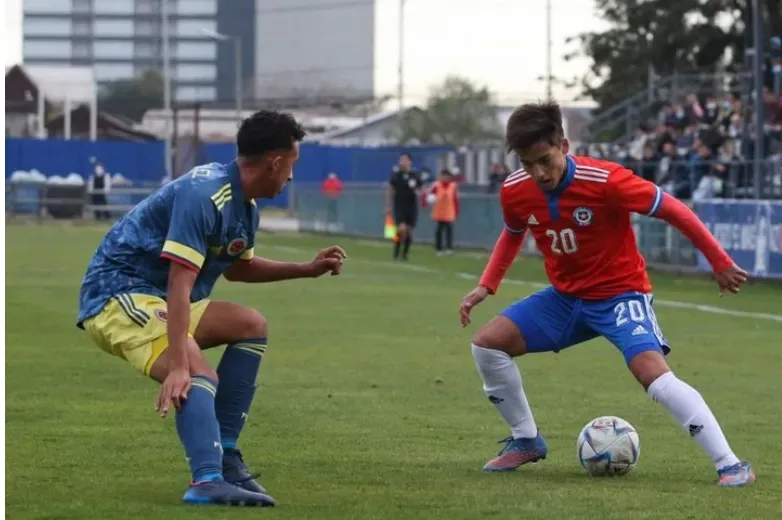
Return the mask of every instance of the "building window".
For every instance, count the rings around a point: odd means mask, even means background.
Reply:
[[[57,18],[41,18],[28,16],[24,18],[23,25],[23,32],[24,36],[71,36],[71,25],[69,19]]]
[[[93,43],[93,56],[97,59],[132,59],[134,48],[132,43],[128,41],[107,41],[95,40]]]
[[[135,24],[135,31],[136,35],[141,36],[156,36],[160,35],[161,29],[161,25],[159,21],[153,20],[137,20]]]
[[[177,88],[175,96],[177,101],[182,102],[209,101],[214,101],[216,98],[216,88],[212,86],[182,86]]]
[[[211,81],[216,79],[216,65],[198,64],[180,64],[182,63],[176,65],[176,79],[180,81]]]
[[[129,37],[134,35],[134,25],[132,20],[104,19],[95,19],[93,27],[93,32],[95,36],[115,37]]]
[[[179,37],[196,38],[204,38],[204,31],[212,32],[216,32],[217,27],[216,20],[208,20],[180,20],[177,22],[175,35]]]
[[[92,13],[92,0],[72,0],[72,12],[79,14]]]
[[[132,78],[134,74],[134,66],[130,63],[103,63],[99,64],[95,64],[93,68],[97,81],[111,81]]]
[[[73,43],[72,54],[72,58],[77,59],[90,59],[92,56],[92,41],[76,41]]]
[[[186,6],[185,5],[187,15],[215,15],[217,12],[217,0],[185,0]]]
[[[25,59],[30,58],[59,58],[70,59],[71,55],[71,42],[66,40],[35,40],[25,39],[23,43],[23,54]]]
[[[97,14],[107,14],[130,15],[134,14],[135,0],[112,0],[108,1],[104,0],[99,0],[95,2],[94,11]]]
[[[135,57],[142,58],[156,58],[162,56],[161,46],[157,43],[149,42],[136,42],[134,51]]]
[[[49,14],[60,13],[67,14],[71,12],[71,0],[24,0],[24,2],[20,2],[22,5],[23,11],[25,15],[30,14],[42,13]]]
[[[143,14],[150,14],[159,13],[161,9],[161,5],[160,0],[135,0],[136,13]]]
[[[92,25],[89,21],[85,20],[72,20],[72,32],[74,36],[91,37],[92,35]]]
[[[217,47],[216,42],[212,41],[194,42],[188,42],[180,41],[177,45],[176,53],[175,54],[176,58],[188,60],[196,60],[207,61],[216,59],[217,55]]]

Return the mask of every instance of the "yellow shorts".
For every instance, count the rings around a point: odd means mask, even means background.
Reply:
[[[84,322],[83,326],[97,345],[106,352],[126,360],[138,370],[148,375],[154,363],[168,347],[167,328],[167,303],[159,297],[140,294],[123,294],[114,297],[105,306],[100,313]],[[193,335],[210,301],[206,299],[190,304],[190,318],[189,335]]]

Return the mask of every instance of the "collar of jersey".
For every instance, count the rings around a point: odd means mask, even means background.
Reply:
[[[573,181],[576,167],[575,162],[568,154],[566,157],[567,167],[565,177],[559,185],[553,190],[544,192],[549,199],[555,199],[562,195],[562,194]]]

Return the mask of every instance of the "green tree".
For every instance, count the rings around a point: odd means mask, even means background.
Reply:
[[[600,17],[611,25],[606,31],[582,33],[577,39],[580,44],[580,50],[565,56],[565,60],[578,56],[585,56],[591,61],[589,74],[581,80],[583,97],[593,98],[601,107],[608,107],[644,89],[647,84],[650,64],[658,76],[666,76],[675,72],[714,72],[719,69],[728,71],[740,69],[744,59],[745,41],[745,14],[752,0],[596,0],[596,7]],[[782,34],[782,0],[761,0],[767,35]]]
[[[163,107],[163,80],[160,72],[154,69],[149,69],[136,78],[113,81],[103,88],[99,101],[99,110],[114,114],[122,115],[135,121],[141,121],[144,113],[150,109]]]
[[[420,111],[408,111],[401,120],[398,140],[402,143],[417,142],[421,144],[458,146],[470,143],[493,142],[502,139],[502,130],[498,121],[492,96],[487,88],[478,86],[467,79],[453,76],[448,78],[441,84],[432,89],[424,109]]]

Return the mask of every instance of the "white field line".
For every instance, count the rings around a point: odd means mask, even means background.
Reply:
[[[659,299],[655,298],[655,305],[698,311],[709,314],[716,314],[760,320],[768,320],[782,323],[782,315],[742,311],[681,301]],[[387,267],[394,267],[417,272],[443,274],[443,271],[424,266],[394,262],[363,259],[359,261]],[[522,285],[539,289],[549,286],[543,283],[514,279],[504,279],[503,284]],[[281,251],[295,253],[306,252],[300,248],[274,245],[270,247]],[[454,275],[467,280],[475,280],[479,277],[475,274],[459,272]]]

